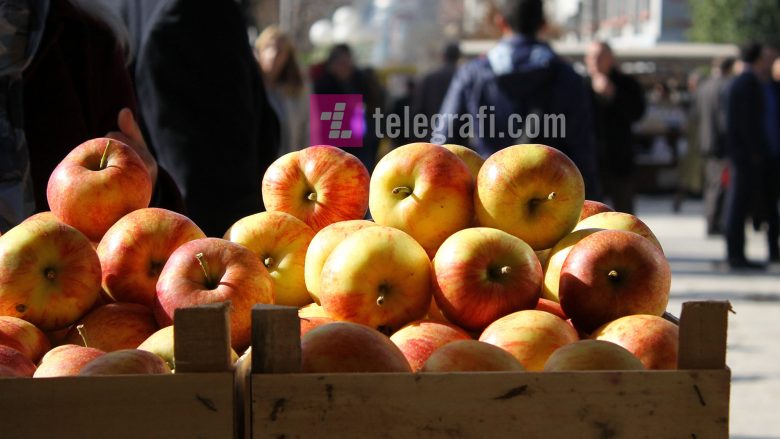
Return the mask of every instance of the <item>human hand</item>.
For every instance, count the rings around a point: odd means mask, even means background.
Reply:
[[[614,97],[615,89],[614,85],[608,76],[603,74],[599,74],[592,77],[592,85],[594,92],[600,95],[609,98]]]
[[[149,150],[138,125],[130,109],[126,108],[122,108],[117,116],[117,123],[120,131],[112,131],[105,136],[124,143],[131,147],[140,157],[148,170],[153,184],[156,182],[158,171],[158,165],[154,157]]]

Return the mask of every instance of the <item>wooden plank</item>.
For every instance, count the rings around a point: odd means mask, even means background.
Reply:
[[[252,373],[292,373],[299,372],[301,367],[300,326],[297,307],[260,304],[253,306],[252,313]]]
[[[58,438],[69,439],[94,438],[131,439],[156,437],[163,438],[229,438],[234,436],[234,409],[233,374],[224,372],[191,374],[77,377],[29,379],[0,379],[0,437],[5,439],[20,438]]]
[[[725,301],[684,302],[681,312],[679,330],[678,369],[724,369],[726,365],[727,333],[727,318],[730,307],[729,302]]]
[[[236,365],[235,371],[236,429],[236,438],[251,438],[252,431],[251,426],[251,411],[252,407],[251,402],[250,388],[251,384],[251,366],[252,360],[251,351],[246,353],[240,357]]]
[[[253,438],[340,438],[344,437],[399,438],[567,438],[708,438],[728,438],[729,393],[730,372],[726,369],[715,371],[658,371],[529,373],[389,374],[295,374],[273,375],[256,374],[252,376]]]
[[[229,302],[218,304],[176,309],[174,313],[174,354],[177,373],[188,372],[217,372],[228,371],[232,369],[230,340],[229,311]]]

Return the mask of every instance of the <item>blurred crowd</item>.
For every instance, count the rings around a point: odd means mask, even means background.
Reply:
[[[498,124],[505,124],[510,115],[563,114],[566,118],[566,136],[513,137],[463,136],[455,119],[435,127],[445,142],[466,145],[485,156],[512,144],[533,142],[551,145],[566,153],[580,167],[589,199],[606,201],[619,211],[634,213],[637,188],[637,145],[670,152],[677,159],[679,188],[675,197],[676,210],[689,194],[703,194],[709,235],[725,235],[728,266],[737,269],[761,269],[764,265],[745,259],[745,221],[767,229],[769,262],[780,262],[778,211],[780,155],[780,65],[775,48],[754,41],[741,47],[739,58],[716,59],[711,67],[691,73],[683,90],[667,83],[643,84],[622,70],[608,42],[592,42],[584,56],[585,76],[537,36],[546,24],[541,0],[495,0],[494,24],[503,36],[485,55],[464,62],[456,42],[445,43],[437,69],[403,79],[403,92],[391,99],[374,69],[359,66],[349,45],[333,45],[325,61],[304,67],[291,38],[274,25],[263,30],[252,46],[247,38],[244,15],[236,1],[135,0],[7,0],[0,5],[5,26],[0,29],[0,195],[0,231],[4,231],[34,212],[47,210],[46,183],[51,171],[73,147],[90,138],[108,136],[126,142],[142,156],[156,182],[153,204],[188,214],[209,236],[220,236],[236,219],[261,210],[260,185],[264,171],[275,158],[310,145],[310,94],[362,94],[366,126],[362,147],[349,150],[370,169],[385,150],[410,142],[431,140],[410,135],[381,140],[370,116],[377,108],[388,114],[423,114],[430,120],[434,114],[477,114],[481,106],[492,107]],[[661,119],[662,129],[652,126]]]

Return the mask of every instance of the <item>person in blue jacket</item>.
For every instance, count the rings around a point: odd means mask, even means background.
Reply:
[[[463,65],[455,75],[444,100],[432,139],[432,143],[457,143],[468,144],[484,157],[508,146],[521,143],[542,143],[556,148],[563,152],[578,166],[586,185],[586,196],[590,199],[599,199],[600,191],[597,175],[597,155],[594,145],[589,101],[583,78],[547,44],[538,40],[537,35],[545,24],[542,0],[498,0],[494,21],[504,36],[486,55]],[[485,129],[478,130],[480,114],[493,116],[493,130],[489,121],[482,124]],[[467,119],[473,120],[471,131],[465,126]],[[464,113],[472,118],[463,118]]]

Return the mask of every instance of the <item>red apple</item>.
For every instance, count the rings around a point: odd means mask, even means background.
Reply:
[[[448,343],[434,351],[421,368],[421,372],[467,372],[472,371],[476,372],[489,371],[524,371],[525,369],[519,361],[511,354],[503,349],[491,344],[475,340],[461,340]]]
[[[451,342],[459,340],[471,340],[470,335],[461,329],[451,324],[422,320],[410,323],[393,334],[389,339],[396,344],[407,359],[413,371],[415,372],[420,370],[433,352],[445,345]]]
[[[167,374],[172,373],[170,369],[162,358],[150,352],[137,349],[125,349],[104,354],[94,359],[82,367],[78,375],[82,376],[116,375],[141,374]]]
[[[594,331],[592,337],[598,340],[603,340],[615,343],[626,349],[638,358],[646,369],[677,369],[679,330],[678,326],[661,317],[650,315],[629,315],[606,324]]]
[[[397,229],[383,226],[363,228],[340,243],[329,255],[322,270],[320,297],[322,307],[332,318],[363,324],[389,334],[411,321],[421,319],[429,308],[431,297],[431,264],[423,248],[409,235]]]
[[[57,347],[46,353],[40,363],[33,376],[36,378],[70,376],[76,376],[86,364],[99,357],[105,354],[103,351],[93,348],[70,344]]]
[[[540,298],[535,309],[538,310],[548,312],[564,320],[568,320],[568,318],[563,311],[559,303],[545,298]]]
[[[612,230],[623,230],[636,233],[650,240],[657,248],[663,252],[661,244],[651,230],[645,223],[635,216],[627,213],[619,212],[602,212],[589,217],[579,222],[576,226],[574,231],[592,228],[596,228]]]
[[[392,150],[378,162],[371,177],[369,203],[371,215],[377,224],[398,228],[412,236],[426,251],[431,258],[448,236],[471,225],[473,217],[473,181],[468,169],[462,160],[446,149],[429,143],[412,143]]]
[[[507,147],[490,156],[480,170],[474,199],[478,224],[503,230],[527,242],[535,250],[542,250],[550,248],[577,225],[584,201],[584,183],[581,175],[575,164],[563,153],[552,147],[536,144],[525,144]]]
[[[26,356],[17,350],[7,346],[0,345],[0,377],[32,377],[36,368],[35,364]]]
[[[305,260],[304,273],[306,287],[310,295],[315,303],[319,304],[320,279],[323,266],[327,258],[336,246],[353,233],[367,227],[377,226],[375,222],[364,220],[349,220],[331,224],[318,231],[311,241],[306,252]]]
[[[162,327],[172,325],[174,309],[230,301],[231,305],[230,318],[232,347],[237,351],[242,351],[250,344],[251,324],[251,308],[256,303],[274,303],[273,282],[261,260],[250,250],[238,244],[215,238],[205,238],[188,242],[177,249],[169,258],[160,275],[157,285],[157,295],[154,310],[158,324]]]
[[[538,302],[543,275],[541,265],[532,248],[520,239],[500,230],[481,227],[462,230],[449,237],[440,247],[433,261],[434,274],[433,295],[444,316],[450,321],[470,331],[480,331],[498,318],[516,311],[534,308]]]
[[[369,175],[366,168],[355,156],[335,147],[323,145],[319,145],[286,154],[275,161],[266,171],[262,181],[262,199],[267,210],[286,212],[303,221],[315,231],[335,222],[363,218],[367,212]]]
[[[304,264],[309,244],[314,236],[314,232],[306,223],[287,213],[270,211],[256,214],[238,220],[226,233],[224,238],[246,247],[258,255],[268,271],[274,284],[275,304],[299,307],[311,303],[312,299],[306,287],[304,275]]]
[[[136,303],[151,307],[154,301],[159,274],[171,253],[181,245],[195,239],[205,238],[205,234],[189,219],[182,215],[168,210],[156,208],[144,208],[132,212],[124,216],[107,231],[100,243],[97,250],[102,265],[102,284],[105,291],[114,301]]]
[[[151,198],[153,183],[147,169],[142,160],[132,148],[116,140],[105,138],[98,138],[84,142],[68,154],[52,172],[47,187],[47,199],[52,212],[64,222],[83,232],[90,240],[98,242],[106,231],[116,222],[126,214],[137,209],[148,207]]]
[[[302,362],[302,373],[341,373],[364,372],[411,372],[410,365],[398,347],[387,337],[378,331],[363,325],[347,322],[336,322],[320,326],[310,331],[301,338]]]
[[[0,345],[4,345],[15,349],[19,351],[29,358],[33,363],[37,363],[46,352],[51,348],[51,344],[45,334],[32,324],[26,321],[15,317],[7,316],[0,316]]]
[[[438,306],[434,297],[432,297],[428,311],[425,317],[426,320],[442,323],[450,323],[443,314],[441,310]]]
[[[607,205],[603,203],[597,201],[589,200],[585,200],[580,216],[579,221],[599,213],[606,212],[614,212],[614,209]]]
[[[151,335],[159,329],[154,316],[150,308],[138,304],[128,303],[112,303],[100,307],[92,311],[77,322],[65,338],[64,343],[84,346],[86,341],[86,346],[98,349],[105,352],[110,352],[125,349],[134,349]]]
[[[561,347],[552,353],[545,364],[544,372],[562,371],[595,370],[643,370],[644,368],[641,361],[627,350],[619,345],[610,342],[599,340],[582,340]]]
[[[529,371],[539,371],[543,369],[545,363],[552,352],[562,346],[580,340],[576,330],[569,324],[555,315],[544,311],[530,310],[523,310],[508,315],[497,320],[485,329],[479,338],[480,341],[495,345],[505,350],[511,354]]]
[[[328,317],[300,317],[300,332],[302,337],[304,335],[313,329],[328,323],[337,322],[333,319]]]
[[[562,266],[559,288],[560,306],[578,330],[589,333],[605,323],[627,315],[640,314],[662,315],[667,308],[671,281],[671,273],[669,264],[661,251],[649,240],[635,233],[619,230],[603,230],[586,237],[573,246]]]
[[[167,365],[171,370],[175,369],[175,363],[174,326],[168,326],[158,330],[152,334],[139,345],[138,344],[137,349],[147,351],[156,354],[165,361]],[[238,354],[231,348],[231,359],[234,364],[238,359]]]
[[[28,220],[10,230],[0,238],[0,315],[18,317],[28,321],[43,330],[59,329],[68,326],[84,314],[98,298],[101,273],[100,262],[96,253],[85,236],[73,227],[44,217]]]
[[[575,230],[567,235],[562,239],[551,249],[544,272],[544,278],[542,288],[542,298],[557,302],[559,301],[559,290],[560,276],[563,263],[574,245],[584,238],[596,232],[604,229],[591,228],[593,229],[587,229]]]

